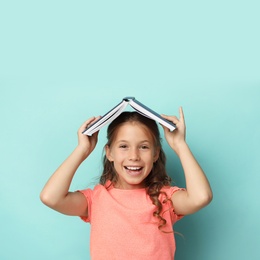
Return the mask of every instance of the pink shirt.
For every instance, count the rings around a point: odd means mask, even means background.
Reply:
[[[174,259],[175,249],[175,244],[174,233],[164,233],[158,229],[158,219],[152,215],[156,208],[152,203],[145,189],[125,190],[115,188],[111,185],[108,189],[102,185],[97,185],[93,190],[89,189],[79,191],[84,194],[88,202],[88,217],[80,217],[85,221],[91,223],[90,246],[91,260],[98,260],[111,259],[115,260],[130,259],[152,260],[159,259],[163,260]],[[175,214],[170,203],[168,202],[163,204],[163,216],[167,221],[167,225],[162,229],[165,231],[173,231],[172,225],[182,217]],[[181,188],[176,187],[165,187],[161,190],[165,192],[170,199],[172,194]],[[164,195],[160,195],[160,201],[163,200]]]

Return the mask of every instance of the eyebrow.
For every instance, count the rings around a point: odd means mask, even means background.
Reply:
[[[122,140],[124,139],[116,141],[117,143],[120,142],[124,142],[128,143],[130,141],[126,140]],[[138,143],[143,143],[148,142],[146,143],[151,143],[151,141],[147,140],[143,140]]]

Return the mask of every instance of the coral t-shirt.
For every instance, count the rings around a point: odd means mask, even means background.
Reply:
[[[153,213],[156,209],[147,193],[145,188],[141,189],[127,190],[114,188],[111,184],[107,189],[106,187],[112,183],[108,183],[104,186],[99,184],[92,191],[91,189],[81,190],[88,202],[88,217],[80,217],[86,222],[91,222],[90,247],[91,260],[102,260],[106,259],[121,260],[135,259],[148,260],[163,260],[174,259],[175,249],[175,240],[172,225],[182,217],[174,213],[171,202],[162,203],[163,207],[163,217],[167,222],[163,229],[164,232],[158,229],[158,218],[154,217]],[[172,194],[181,189],[175,186],[173,187],[165,187],[161,189],[167,194],[170,199]],[[159,198],[161,202],[165,199],[165,195],[161,194]]]

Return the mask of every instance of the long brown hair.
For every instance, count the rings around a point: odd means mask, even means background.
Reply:
[[[155,162],[151,171],[144,181],[147,192],[152,202],[157,208],[153,215],[159,219],[158,229],[161,229],[166,224],[166,220],[161,216],[162,208],[162,204],[159,199],[159,195],[162,193],[166,195],[165,193],[161,192],[161,188],[164,186],[169,186],[171,183],[171,178],[167,175],[166,170],[166,157],[161,144],[161,139],[160,134],[157,123],[153,120],[146,117],[136,112],[122,112],[116,119],[109,124],[107,131],[107,141],[106,146],[110,147],[114,140],[120,126],[127,122],[137,122],[145,126],[151,134],[156,148],[159,149],[159,156],[157,161]],[[104,185],[109,179],[114,185],[117,181],[117,175],[112,162],[110,162],[107,158],[104,154],[103,163],[103,172],[100,178],[100,184]]]

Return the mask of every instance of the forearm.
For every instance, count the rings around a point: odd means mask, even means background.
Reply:
[[[84,160],[87,156],[78,145],[76,148],[54,173],[50,178],[44,187],[42,191],[40,196],[42,201],[49,206],[54,206],[63,201],[68,194],[70,185],[75,174],[79,166]]]
[[[188,198],[191,202],[193,204],[197,207],[202,207],[206,205],[211,201],[212,197],[212,193],[210,185],[205,174],[193,155],[186,142],[182,142],[179,146],[176,152],[180,159],[184,172],[186,183],[187,194]]]

